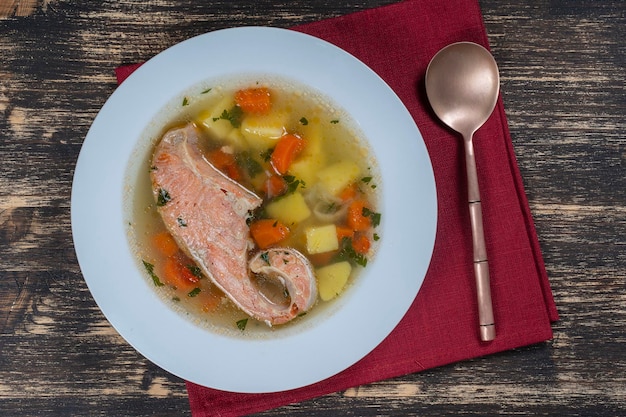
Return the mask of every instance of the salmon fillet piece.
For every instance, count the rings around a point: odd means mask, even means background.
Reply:
[[[271,325],[283,324],[311,308],[317,299],[317,288],[313,269],[306,257],[293,248],[272,248],[257,253],[249,258],[249,253],[254,247],[246,221],[254,210],[262,204],[262,199],[218,170],[204,157],[199,143],[201,136],[197,128],[192,122],[181,128],[175,128],[167,132],[156,146],[151,165],[152,190],[160,214],[166,227],[183,251],[201,268],[205,275],[227,295],[239,308],[252,317]],[[289,295],[287,303],[277,303],[261,291],[254,278],[259,274],[282,284]]]

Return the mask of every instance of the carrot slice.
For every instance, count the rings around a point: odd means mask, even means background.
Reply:
[[[248,88],[237,91],[235,95],[235,103],[246,113],[261,115],[269,113],[271,109],[271,97],[269,89],[263,87],[258,88]]]
[[[279,140],[271,155],[271,161],[272,165],[277,172],[282,175],[286,174],[290,166],[301,152],[303,151],[306,146],[305,140],[293,134],[286,134]]]
[[[358,234],[358,235],[354,237],[352,242],[352,246],[355,251],[360,254],[366,254],[369,250],[371,245],[370,241],[368,237],[362,234]]]
[[[363,213],[364,209],[368,208],[367,201],[359,199],[354,201],[348,206],[347,215],[347,223],[349,227],[356,231],[365,231],[371,227],[371,219]]]
[[[262,189],[266,195],[267,198],[270,199],[284,194],[287,189],[287,183],[282,177],[278,175],[270,174],[266,181],[264,183]]]
[[[164,256],[168,257],[172,256],[177,253],[179,249],[177,244],[172,236],[168,232],[164,231],[156,234],[153,238],[153,244],[160,254]]]
[[[356,198],[358,190],[358,187],[356,183],[352,183],[345,188],[340,192],[338,196],[342,201],[346,202],[355,198]]]
[[[253,238],[259,248],[264,249],[277,243],[283,240],[289,236],[290,232],[289,228],[284,225],[277,220],[273,219],[263,219],[253,222],[250,226],[250,231]]]
[[[223,172],[228,176],[234,180],[239,181],[242,176],[238,166],[235,158],[233,154],[227,153],[219,149],[210,151],[207,156],[208,160],[219,170]]]
[[[195,276],[191,271],[177,256],[166,258],[163,268],[162,274],[165,281],[179,289],[189,289],[195,286],[199,280],[199,277]]]
[[[348,238],[352,239],[354,235],[354,230],[348,227],[342,226],[336,226],[336,230],[338,241],[341,242],[344,238]]]
[[[337,250],[333,251],[330,251],[317,254],[309,254],[308,256],[310,260],[314,266],[319,267],[324,266],[330,263],[334,256],[336,256],[338,252]]]

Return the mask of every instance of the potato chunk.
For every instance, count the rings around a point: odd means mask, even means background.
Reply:
[[[329,225],[310,227],[305,230],[307,250],[309,254],[317,254],[336,250],[339,248],[339,244],[336,227],[333,223]]]
[[[300,192],[295,192],[295,193],[287,195],[274,201],[267,205],[266,210],[268,215],[279,220],[286,225],[292,225],[300,222],[308,218],[312,214],[303,196]]]
[[[222,141],[226,139],[233,129],[232,123],[228,120],[221,117],[223,113],[231,111],[235,104],[234,99],[227,96],[218,101],[213,108],[202,112],[199,114],[197,122],[201,125],[216,139]]]
[[[318,288],[320,297],[324,302],[332,299],[341,293],[347,282],[351,273],[352,268],[349,262],[345,261],[336,263],[317,269],[316,273],[318,281]]]
[[[285,134],[286,130],[285,126],[288,119],[288,114],[284,112],[275,111],[265,115],[247,115],[244,119],[241,126],[241,132],[248,144],[256,149],[263,150],[276,146],[278,140]]]
[[[353,161],[341,161],[328,166],[319,171],[317,175],[319,182],[323,189],[331,195],[336,196],[346,187],[358,179],[360,172],[359,167]]]

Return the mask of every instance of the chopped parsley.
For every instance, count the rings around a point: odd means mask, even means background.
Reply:
[[[211,91],[212,89],[213,88],[208,88],[204,90],[200,93],[202,94],[205,94]]]
[[[339,120],[338,119],[334,119],[330,121],[331,124],[335,124],[339,123]]]
[[[157,206],[161,207],[168,203],[171,199],[171,197],[169,193],[165,190],[161,188],[160,188],[158,193],[157,200]]]
[[[261,153],[260,154],[261,157],[265,162],[269,162],[271,160],[271,156],[273,152],[274,148],[271,148]]]
[[[219,117],[212,118],[214,122],[220,120],[228,120],[234,128],[240,127],[241,122],[243,115],[242,109],[238,106],[235,106],[229,110],[224,109],[222,113]]]
[[[187,227],[187,222],[183,219],[180,217],[178,217],[177,220],[178,225],[181,227]]]
[[[375,227],[379,225],[381,220],[381,214],[376,212],[371,211],[371,210],[366,207],[363,207],[362,211],[362,215],[365,217],[369,217],[371,220],[373,226]]]
[[[203,276],[201,268],[195,265],[189,264],[190,265],[186,265],[187,269],[196,277],[201,279]]]
[[[260,258],[264,261],[269,265],[270,265],[269,256],[268,252],[263,252],[260,256]]]
[[[249,152],[242,152],[236,156],[236,160],[238,165],[246,171],[250,177],[254,177],[259,174],[263,172],[263,168],[259,162],[252,157]]]
[[[182,104],[182,106],[187,106],[189,103],[189,101],[187,97],[184,97]]]
[[[304,117],[303,117],[298,121],[304,126],[308,125],[308,120]]]
[[[236,323],[237,328],[242,331],[244,331],[246,327],[248,320],[247,318],[239,320]]]
[[[361,178],[361,181],[366,184],[369,184],[372,189],[378,188],[376,184],[370,184],[372,182],[373,177],[369,176],[367,177],[365,177]]]
[[[145,261],[146,260],[142,260],[144,266],[147,271],[151,277],[153,281],[154,285],[159,287],[164,285],[160,280],[158,276],[154,273],[154,265]]]
[[[201,291],[201,289],[197,287],[193,289],[186,295],[189,297],[194,297],[198,295]]]
[[[366,268],[367,262],[367,258],[363,255],[355,251],[352,245],[352,238],[344,237],[340,244],[340,249],[335,259],[339,261],[348,261]]]
[[[380,236],[378,234],[374,233],[373,236],[373,240],[376,241],[380,240]]]
[[[306,184],[303,180],[296,179],[296,177],[291,175],[284,175],[283,178],[286,181],[287,185],[287,190],[285,194],[289,194],[295,192],[298,188],[299,187],[305,188]]]

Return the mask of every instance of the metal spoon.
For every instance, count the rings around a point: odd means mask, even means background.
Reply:
[[[445,47],[434,56],[427,69],[425,80],[427,96],[434,111],[445,124],[463,135],[468,186],[468,196],[473,242],[474,271],[476,280],[479,315],[480,335],[482,341],[492,341],[496,336],[490,291],[488,261],[484,239],[481,204],[473,144],[473,135],[487,120],[493,112],[499,93],[499,74],[497,65],[491,54],[482,46],[469,42],[460,42]]]

